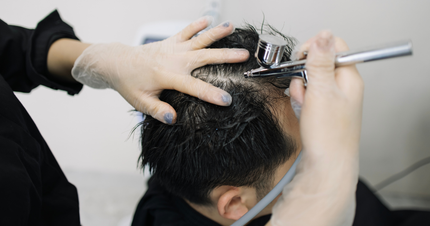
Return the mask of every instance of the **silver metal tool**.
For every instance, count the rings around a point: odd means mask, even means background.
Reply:
[[[282,55],[286,46],[286,42],[282,39],[278,37],[269,35],[260,35],[260,38],[255,56],[258,62],[261,67],[244,73],[245,78],[263,77],[270,76],[276,76],[277,78],[292,77],[300,77],[304,79],[306,84],[308,80],[305,66],[306,60],[291,61],[281,62]],[[372,61],[396,57],[412,55],[412,41],[403,41],[395,43],[371,48],[364,49],[357,51],[351,51],[338,53],[336,54],[335,65],[336,67]]]

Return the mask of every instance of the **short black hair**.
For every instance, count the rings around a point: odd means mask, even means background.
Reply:
[[[279,110],[275,104],[288,98],[283,92],[289,85],[289,79],[262,78],[254,79],[245,79],[243,75],[245,71],[259,67],[254,55],[259,38],[259,34],[254,27],[248,25],[243,28],[238,28],[230,35],[212,44],[209,48],[243,48],[249,51],[250,57],[246,62],[234,64],[207,65],[193,71],[192,75],[223,89],[232,95],[232,104],[228,107],[217,106],[203,101],[197,98],[172,90],[166,90],[161,93],[160,100],[167,102],[177,111],[177,120],[175,125],[167,125],[160,122],[148,115],[142,123],[141,138],[142,152],[140,158],[143,167],[149,166],[154,178],[168,191],[173,194],[186,199],[193,203],[202,205],[211,204],[209,194],[215,188],[223,185],[256,187],[258,198],[263,198],[271,187],[272,176],[274,171],[294,153],[296,145],[291,137],[284,133],[275,114]],[[281,36],[287,41],[288,45],[283,55],[283,61],[290,60],[290,55],[295,42],[293,38],[285,36],[269,26],[266,33]]]

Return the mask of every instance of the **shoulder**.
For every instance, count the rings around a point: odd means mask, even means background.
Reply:
[[[148,189],[145,194],[140,201],[134,215],[132,226],[163,226],[161,225],[180,226],[191,225],[185,218],[181,212],[175,204],[175,199],[166,191],[165,191],[152,177],[148,183]]]

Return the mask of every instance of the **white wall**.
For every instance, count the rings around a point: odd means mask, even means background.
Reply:
[[[351,1],[330,1],[226,0],[223,3],[221,20],[230,20],[238,25],[245,21],[259,25],[265,15],[266,21],[288,34],[304,41],[323,29],[331,29],[336,35],[345,39],[352,49],[382,43],[411,38],[414,44],[414,56],[360,65],[359,69],[365,81],[366,87],[360,161],[361,173],[370,183],[374,184],[403,169],[418,160],[430,155],[430,74],[427,69],[430,47],[429,15],[430,1],[371,0]],[[20,99],[33,117],[61,165],[65,168],[84,170],[111,171],[138,174],[136,167],[137,157],[139,152],[138,137],[128,139],[130,131],[137,121],[129,112],[132,108],[117,94],[110,90],[99,91],[87,87],[77,96],[71,97],[62,92],[39,87],[30,94],[16,94]],[[85,42],[112,42],[117,41],[128,44],[132,44],[138,28],[146,23],[164,20],[194,20],[202,14],[205,4],[205,0],[167,0],[149,1],[125,0],[121,1],[105,0],[78,0],[74,1],[56,0],[35,1],[25,0],[6,1],[2,0],[0,4],[0,17],[8,23],[31,27],[55,8],[59,9],[62,18],[73,26],[78,36]],[[386,192],[430,197],[430,165],[426,165],[411,175],[387,188]]]

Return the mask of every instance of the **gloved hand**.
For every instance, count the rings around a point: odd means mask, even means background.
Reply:
[[[204,17],[192,23],[179,33],[163,41],[134,47],[129,46],[118,43],[92,45],[83,52],[76,61],[72,70],[72,75],[77,81],[94,88],[111,88],[117,91],[133,106],[138,110],[151,116],[165,123],[171,124],[176,121],[176,112],[170,105],[157,99],[163,89],[173,89],[194,96],[211,103],[224,106],[231,105],[231,96],[226,92],[189,75],[194,69],[208,64],[231,63],[242,62],[249,57],[248,51],[239,49],[202,49],[212,43],[232,33],[235,28],[228,22],[224,23],[203,33],[196,37],[192,38],[195,34],[204,29],[211,23],[210,17]]]
[[[359,143],[361,124],[363,92],[363,82],[355,66],[340,67],[335,69],[334,62],[336,52],[349,50],[344,41],[338,38],[334,38],[330,32],[322,32],[304,44],[298,52],[308,51],[306,66],[309,80],[305,90],[301,79],[294,79],[290,86],[290,93],[293,107],[300,116],[300,124],[303,153],[302,158],[292,182],[284,187],[283,193],[274,207],[271,221],[271,225],[278,226],[290,225],[325,226],[337,226],[352,225],[355,212],[355,193],[358,180],[358,165]]]

